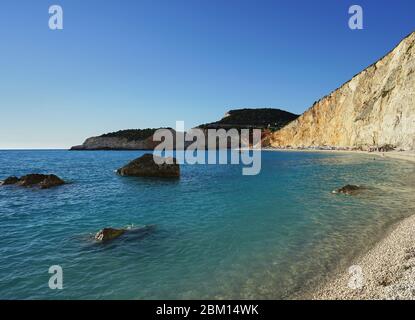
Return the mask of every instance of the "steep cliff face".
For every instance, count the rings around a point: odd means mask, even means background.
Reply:
[[[405,150],[415,150],[415,32],[406,38],[392,51],[380,60],[357,75],[351,80],[315,104],[301,116],[282,129],[270,135],[269,144],[274,147],[299,147],[322,146],[345,147],[359,147],[366,149],[372,146],[378,146],[389,144]]]

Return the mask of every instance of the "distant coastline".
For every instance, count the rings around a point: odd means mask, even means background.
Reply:
[[[242,129],[260,129],[267,135],[278,130],[299,117],[299,115],[290,112],[275,108],[258,108],[256,109],[248,108],[231,110],[226,113],[222,119],[214,122],[199,125],[196,128],[206,132],[211,129],[216,130],[225,129],[223,130],[235,129],[239,131]],[[83,144],[71,147],[70,150],[76,151],[83,150],[153,150],[160,142],[153,139],[154,133],[159,129],[168,130],[172,132],[173,136],[182,134],[181,130],[175,131],[174,129],[165,127],[159,128],[135,129],[120,130],[116,132],[107,133],[99,136],[87,138]]]

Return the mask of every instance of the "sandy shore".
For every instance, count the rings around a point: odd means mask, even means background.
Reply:
[[[352,269],[337,272],[325,283],[308,293],[295,298],[326,300],[353,300],[382,299],[415,299],[415,211],[413,216],[405,219],[393,227],[374,247],[364,254],[354,259],[351,264]],[[323,150],[290,150],[268,149],[278,151],[318,152],[339,153],[358,153],[407,161],[415,162],[415,151],[395,151],[383,153],[376,152]]]
[[[356,151],[340,150],[322,150],[300,149],[284,149],[268,148],[264,148],[263,151],[267,151],[288,152],[309,152],[313,153],[317,152],[326,153],[338,153],[361,154],[365,154],[378,157],[382,157],[395,159],[407,161],[415,162],[415,151],[392,151],[383,153],[381,152]]]

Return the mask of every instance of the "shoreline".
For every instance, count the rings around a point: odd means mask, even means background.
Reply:
[[[271,148],[263,148],[262,151],[279,152],[298,152],[321,153],[339,153],[354,154],[358,154],[371,155],[383,158],[387,158],[406,161],[415,162],[415,151],[399,151],[379,152],[375,151],[375,152],[364,151],[352,150],[334,150],[312,149],[293,149]]]
[[[295,299],[320,300],[415,300],[415,211],[412,215],[394,223],[386,230],[384,235],[369,249],[352,259],[350,265],[358,268],[356,274],[351,270],[341,270],[337,269],[321,284],[311,288],[306,291],[292,297]],[[378,157],[404,161],[415,162],[415,151],[403,151],[377,152],[342,150],[283,149],[269,148],[264,151],[298,152],[339,153],[372,155]],[[351,283],[354,278],[357,282]]]

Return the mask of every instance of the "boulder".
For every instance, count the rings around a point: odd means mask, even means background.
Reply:
[[[65,184],[65,182],[61,179],[55,175],[30,174],[20,177],[22,178],[13,177],[15,176],[10,177],[3,181],[2,185],[16,185],[24,187],[38,187],[42,189],[45,189],[58,186]]]
[[[125,166],[117,170],[117,173],[123,176],[152,177],[175,178],[180,177],[180,167],[177,163],[175,158],[163,158],[150,154],[145,154],[139,158],[132,161]]]
[[[355,185],[349,185],[349,184],[341,188],[335,190],[331,193],[337,194],[339,193],[341,194],[354,195],[359,192],[359,191],[363,189],[361,186]]]
[[[112,240],[119,237],[120,236],[122,235],[127,231],[124,229],[105,228],[101,230],[95,235],[95,240],[100,241],[107,241]]]

